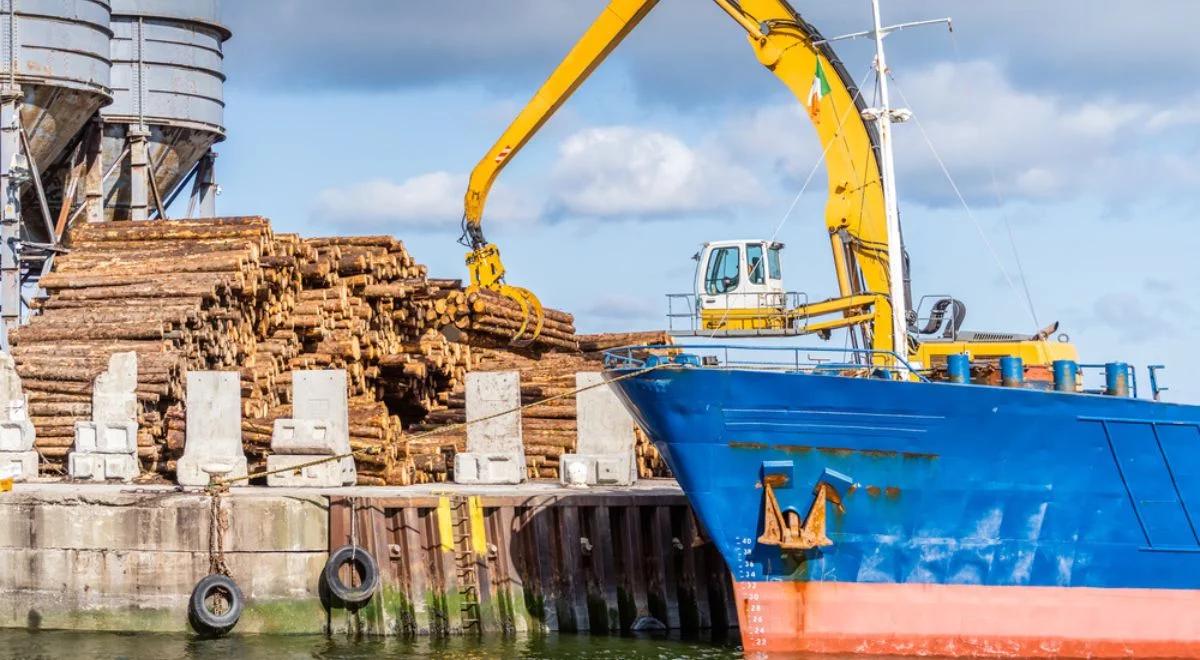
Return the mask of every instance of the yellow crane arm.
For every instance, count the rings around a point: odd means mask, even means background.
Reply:
[[[880,301],[874,308],[877,329],[871,333],[875,349],[891,350],[890,332],[886,330],[890,318],[885,213],[875,134],[859,113],[865,107],[852,79],[819,34],[783,0],[713,0],[746,31],[759,61],[785,83],[807,108],[823,148],[829,183],[826,223],[830,233],[840,295],[877,294]],[[506,284],[498,250],[483,237],[482,217],[489,191],[500,171],[655,6],[659,0],[612,0],[474,169],[465,198],[464,237],[472,251],[467,255],[472,287],[496,291],[515,300],[537,317],[531,339],[540,331],[541,307],[533,293]],[[517,340],[526,335],[527,327],[520,328]]]
[[[657,4],[659,0],[612,0],[500,137],[479,162],[471,174],[465,200],[465,222],[472,249],[485,243],[480,225],[488,194],[498,174],[589,76]]]
[[[498,174],[556,111],[657,4],[658,0],[612,0],[524,108],[474,168],[465,198],[463,223],[464,239],[471,249],[466,258],[471,280],[471,290],[489,290],[514,300],[520,305],[525,319],[513,338],[513,344],[530,344],[540,334],[544,318],[540,302],[534,294],[526,289],[505,284],[505,271],[497,248],[485,239],[482,229],[482,217],[488,194]],[[531,317],[535,326],[528,327]]]
[[[816,28],[805,22],[785,0],[714,0],[717,4],[747,30],[749,41],[760,63],[778,77],[804,106],[816,130],[823,152],[829,187],[825,218],[830,237],[840,297],[877,293],[871,337],[871,347],[883,351],[892,350],[890,296],[891,287],[905,284],[889,282],[886,218],[875,130],[860,114],[867,107],[852,78]]]

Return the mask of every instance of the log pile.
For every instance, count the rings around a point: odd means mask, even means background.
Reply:
[[[576,430],[575,373],[581,371],[598,371],[603,369],[603,351],[626,345],[665,345],[672,342],[668,334],[659,332],[586,335],[573,337],[573,343],[589,352],[531,355],[510,349],[476,348],[474,368],[483,371],[520,371],[522,406],[554,397],[553,401],[526,408],[521,412],[528,478],[557,478],[560,455],[576,450]],[[466,419],[464,387],[460,385],[449,396],[443,409],[434,411],[410,429],[423,437],[409,441],[409,450],[415,458],[413,482],[443,481],[448,475],[448,463],[455,452],[464,451],[466,444],[466,429],[459,426],[440,434],[436,431],[446,426],[461,425]],[[662,458],[642,432],[638,429],[636,451],[639,476],[646,478],[668,476],[669,472]]]
[[[548,309],[541,337],[534,345],[515,350],[507,342],[520,326],[521,311],[516,302],[487,293],[466,293],[458,280],[431,279],[398,240],[387,236],[312,238],[273,233],[266,219],[251,218],[122,223],[76,227],[69,236],[71,252],[58,258],[53,272],[40,280],[49,297],[38,302],[31,323],[15,332],[13,354],[28,394],[44,471],[60,472],[72,442],[75,421],[90,419],[91,383],[114,351],[138,352],[139,449],[144,471],[170,478],[185,441],[184,382],[188,369],[240,370],[242,376],[243,436],[252,471],[264,465],[274,419],[290,416],[291,372],[298,369],[337,368],[347,371],[352,447],[376,452],[359,459],[360,484],[400,484],[446,480],[455,452],[463,448],[465,431],[408,440],[411,436],[463,419],[465,373],[471,369],[520,369],[523,401],[571,392],[575,371],[601,369],[598,352],[618,345],[667,339],[657,335],[576,336],[571,315]],[[574,448],[574,400],[565,399],[527,411],[524,422],[531,477],[556,477],[559,455]],[[647,475],[663,473],[648,445],[638,448]]]

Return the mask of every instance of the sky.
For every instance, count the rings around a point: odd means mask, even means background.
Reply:
[[[1200,308],[1192,295],[1200,278],[1200,87],[1200,43],[1194,37],[1200,6],[1195,0],[1158,0],[1154,3],[1015,0],[883,0],[885,23],[952,16],[954,31],[935,26],[897,33],[887,39],[897,105],[912,109],[916,121],[897,127],[897,184],[916,297],[948,293],[968,303],[967,329],[1031,332],[1057,320],[1088,362],[1166,363],[1167,400],[1200,402],[1200,372],[1189,339],[1200,334]],[[530,288],[548,305],[574,312],[581,332],[665,328],[666,294],[691,291],[696,249],[707,240],[777,236],[785,244],[784,285],[820,300],[837,292],[823,219],[824,171],[802,187],[821,155],[810,122],[786,88],[756,61],[741,29],[707,0],[664,0],[500,175],[484,217],[486,236],[501,248],[511,283]],[[226,50],[226,141],[219,145],[220,214],[269,216],[278,232],[394,234],[438,277],[465,277],[459,227],[468,174],[603,6],[603,0],[443,0],[426,4],[388,0],[225,0],[221,18],[235,33]],[[802,16],[828,36],[868,29],[869,1],[791,0]],[[836,46],[851,75],[864,80],[872,58],[871,44],[860,39]]]

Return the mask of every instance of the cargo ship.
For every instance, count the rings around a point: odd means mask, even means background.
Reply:
[[[948,296],[934,301],[922,321],[912,305],[898,215],[889,131],[908,114],[889,105],[886,75],[877,75],[879,107],[867,107],[826,40],[796,14],[789,26],[803,47],[785,51],[813,76],[807,96],[791,84],[808,108],[829,157],[830,201],[827,217],[841,296],[817,304],[783,290],[774,241],[715,241],[700,251],[694,292],[676,297],[692,325],[681,333],[716,338],[846,334],[848,349],[759,347],[743,342],[627,348],[607,354],[607,377],[640,425],[658,446],[734,576],[743,644],[748,656],[817,652],[914,655],[1085,656],[1200,656],[1200,407],[1160,402],[1159,367],[1140,370],[1121,362],[1085,366],[1055,326],[1031,333],[961,331],[965,306]],[[875,0],[873,29],[850,36],[876,40],[876,72],[887,72],[882,38],[906,25],[883,27]],[[780,61],[762,57],[772,44],[761,41],[760,59],[782,77]],[[1103,375],[1103,387],[1085,388],[1092,368]],[[785,31],[781,20],[763,26],[767,38]],[[747,12],[780,2],[741,2]],[[1148,386],[1138,392],[1137,373],[1149,373]]]

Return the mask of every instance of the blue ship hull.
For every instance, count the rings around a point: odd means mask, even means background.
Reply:
[[[1197,652],[1200,626],[1200,407],[1105,396],[1012,388],[816,375],[809,373],[674,366],[629,376],[632,370],[608,372],[626,405],[666,458],[704,526],[726,560],[749,609],[764,601],[770,606],[742,612],[747,650],[869,650],[873,652],[1020,653]],[[814,486],[830,471],[848,476],[853,483],[842,495],[843,512],[830,505],[826,532],[833,545],[796,553],[758,542],[764,531],[764,472],[787,471],[789,484],[774,489],[780,508],[804,515],[814,501]],[[1011,599],[1049,611],[1023,625],[977,622],[965,610],[984,604],[998,617]],[[863,612],[880,610],[892,618],[891,627],[861,622]],[[852,639],[864,635],[887,635],[891,641],[866,648]],[[900,608],[924,613],[907,624]],[[1078,620],[1080,607],[1089,609],[1092,622]],[[858,608],[856,615],[839,614],[834,608]],[[1128,630],[1144,617],[1152,623]]]

